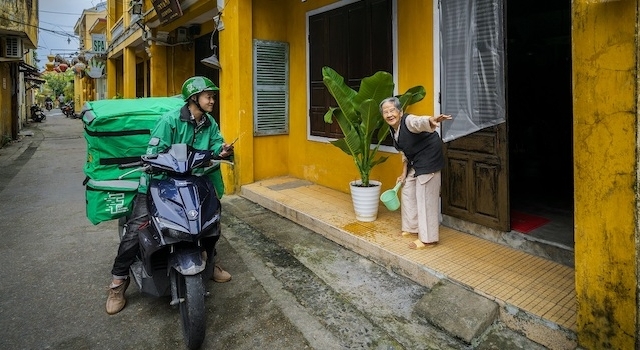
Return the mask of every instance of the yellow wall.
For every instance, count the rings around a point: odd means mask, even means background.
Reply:
[[[637,1],[598,2],[586,0],[574,0],[573,5],[572,34],[573,46],[574,114],[575,226],[575,263],[578,310],[578,342],[586,349],[633,349],[637,338],[636,323],[636,242],[637,194],[637,92]]]
[[[84,17],[80,18],[84,21],[80,25],[79,30],[83,31],[78,35],[81,35],[82,43],[84,50],[91,50],[93,45],[92,40],[92,33],[90,30],[92,25],[100,18],[106,17],[106,11],[96,12],[90,12],[86,11],[88,12],[84,12]]]
[[[0,26],[3,30],[3,34],[8,35],[16,35],[20,36],[27,35],[23,42],[23,49],[33,49],[37,47],[38,37],[38,20],[37,5],[35,1],[28,0],[31,6],[27,6],[27,0],[20,0],[18,1],[0,1],[0,10],[3,18],[0,18]]]
[[[124,94],[124,82],[123,84],[124,78],[123,76],[124,72],[123,63],[123,59],[118,59],[120,60],[115,60],[115,73],[117,73],[113,75],[109,75],[109,80],[113,78],[115,81],[116,93],[112,96],[118,96],[122,98],[123,98]]]
[[[289,168],[290,138],[292,134],[291,125],[294,122],[292,117],[293,113],[290,112],[290,130],[289,135],[259,136],[254,138],[254,147],[255,151],[253,156],[254,176],[255,179],[261,179],[285,175],[289,174]],[[288,42],[287,32],[288,14],[276,6],[277,0],[257,0],[253,2],[253,38],[260,40],[268,40]],[[303,88],[297,81],[290,77],[290,92]],[[290,62],[294,61],[290,57]],[[253,119],[253,111],[251,115]],[[290,70],[292,66],[290,63]]]
[[[81,78],[77,76],[74,80],[74,102],[75,100],[74,108],[76,113],[80,113],[83,107],[86,102],[96,100],[94,79],[87,76]],[[83,41],[82,44],[83,50],[89,51],[93,49],[91,26],[100,18],[104,18],[106,15],[106,11],[96,12],[91,12],[85,11],[80,19],[82,21],[76,30],[80,31],[80,37]]]
[[[330,0],[305,2],[289,1],[286,12],[274,5],[275,0],[253,0],[253,29],[255,38],[265,40],[282,40],[290,43],[290,132],[288,136],[255,137],[254,166],[255,180],[287,174],[312,181],[319,184],[345,192],[349,191],[348,182],[360,178],[357,169],[351,158],[330,143],[307,140],[308,116],[307,96],[308,92],[307,65],[306,51],[307,47],[306,20],[307,12],[335,2]],[[424,85],[428,93],[423,102],[410,107],[409,111],[418,114],[433,114],[433,55],[431,35],[422,35],[419,42],[413,39],[416,33],[432,32],[432,1],[415,1],[410,3],[398,1],[398,13],[402,20],[399,25],[398,58],[395,63],[403,67],[396,78],[398,92],[402,93],[412,86]],[[383,187],[392,187],[401,171],[401,160],[397,153],[379,152],[384,156],[391,156],[387,162],[374,168],[371,178],[383,181]]]
[[[222,69],[220,73],[220,117],[221,131],[226,140],[232,140],[239,136],[240,138],[234,149],[236,166],[229,171],[223,172],[227,193],[232,193],[239,189],[237,185],[253,182],[254,178],[254,153],[253,125],[252,72],[252,25],[253,12],[251,0],[237,0],[226,3],[222,18],[225,26],[224,30],[219,33],[219,40],[221,49],[219,59]]]
[[[74,88],[74,94],[73,98],[74,102],[74,112],[77,113],[81,110],[84,103],[85,102],[83,96],[81,92],[83,89],[84,85],[84,81],[80,77],[76,75],[73,82]]]
[[[170,96],[168,93],[168,80],[167,74],[157,74],[157,72],[162,72],[167,70],[167,48],[153,43],[150,47],[151,58],[150,56],[150,70],[151,74],[150,85],[151,83],[150,92],[150,96],[155,97],[166,96]]]
[[[326,142],[307,141],[307,115],[306,36],[306,12],[333,2],[329,0],[309,2],[290,1],[285,11],[277,0],[241,0],[227,3],[222,18],[226,28],[219,33],[220,43],[219,57],[222,68],[220,73],[221,125],[223,135],[229,140],[241,135],[240,141],[236,145],[236,169],[225,177],[228,192],[235,192],[238,185],[254,182],[255,180],[288,174],[306,179],[347,192],[349,181],[357,179],[358,174],[351,158],[332,145]],[[252,42],[253,38],[267,40],[280,40],[290,42],[290,135],[253,137],[252,63]],[[154,95],[159,91],[170,95],[179,94],[182,82],[193,74],[194,68],[193,50],[186,50],[181,46],[152,49],[161,56],[166,53],[166,72],[152,69],[151,77]],[[432,64],[424,61],[424,57],[431,57],[431,45],[429,41],[419,45],[407,42],[399,42],[401,60],[422,60],[420,66],[424,69],[412,69],[411,73],[401,71],[398,80],[401,92],[416,84],[423,84],[429,91]],[[135,94],[133,82],[125,83],[134,77],[127,68],[132,62],[132,52],[128,48],[136,38],[131,37],[114,49],[110,55],[115,58],[124,53],[125,63],[110,62],[109,68],[115,66],[115,75],[108,74],[109,97],[113,97],[113,91],[130,98]],[[398,154],[381,152],[381,155],[392,155],[388,161],[374,169],[371,177],[389,184],[393,183],[400,172],[400,160]],[[184,10],[184,16],[158,30],[170,31],[180,26],[197,14],[207,10],[215,3],[211,1],[201,1]],[[420,4],[410,8],[400,7],[400,11],[411,18],[422,17],[417,11],[425,11],[429,21],[419,20],[424,24],[431,22],[430,1],[428,5]],[[432,96],[428,96],[423,103],[411,107],[412,112],[429,113]],[[404,31],[412,31],[416,28],[400,27]],[[153,13],[147,19],[153,19]],[[110,25],[115,25],[112,18]]]
[[[195,58],[193,48],[190,48],[182,46],[167,47],[167,66],[174,68],[162,73],[167,74],[167,91],[169,96],[180,94],[182,85],[186,79],[194,75]]]

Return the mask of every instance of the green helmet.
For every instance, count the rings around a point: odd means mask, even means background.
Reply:
[[[201,92],[206,91],[216,91],[220,89],[209,79],[205,77],[200,76],[196,76],[187,79],[182,86],[182,96],[184,101],[186,101],[192,96]]]

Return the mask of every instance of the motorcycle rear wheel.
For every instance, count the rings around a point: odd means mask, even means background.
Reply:
[[[187,347],[190,349],[199,349],[204,341],[206,328],[205,297],[206,292],[203,279],[200,275],[188,276],[182,275],[174,270],[172,270],[174,277],[176,281],[178,297],[181,301],[179,307],[183,329],[183,333]]]

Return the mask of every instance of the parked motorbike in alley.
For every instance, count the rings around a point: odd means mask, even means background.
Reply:
[[[179,307],[184,338],[189,349],[198,349],[204,341],[206,326],[205,296],[209,295],[204,286],[213,274],[215,245],[220,236],[220,225],[221,205],[211,182],[204,176],[192,174],[192,170],[199,168],[211,168],[212,161],[217,168],[222,160],[213,160],[212,152],[197,150],[185,144],[175,144],[165,153],[142,156],[139,162],[121,165],[120,168],[139,167],[120,176],[119,180],[136,171],[143,171],[152,175],[165,175],[160,179],[156,176],[151,178],[147,200],[149,220],[148,228],[139,232],[139,251],[136,261],[130,268],[134,280],[143,293],[156,297],[171,296],[170,305]],[[127,217],[118,219],[120,239],[129,228]]]
[[[31,118],[34,122],[41,122],[45,120],[46,119],[46,115],[45,114],[42,110],[39,105],[34,103],[30,108]]]

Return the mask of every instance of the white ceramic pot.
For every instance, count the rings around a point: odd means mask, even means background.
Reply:
[[[380,192],[381,192],[381,182],[373,180],[369,181],[370,185],[376,185],[369,187],[359,187],[358,184],[362,184],[360,180],[350,182],[351,196],[357,221],[367,222],[371,222],[376,220],[378,212]]]

